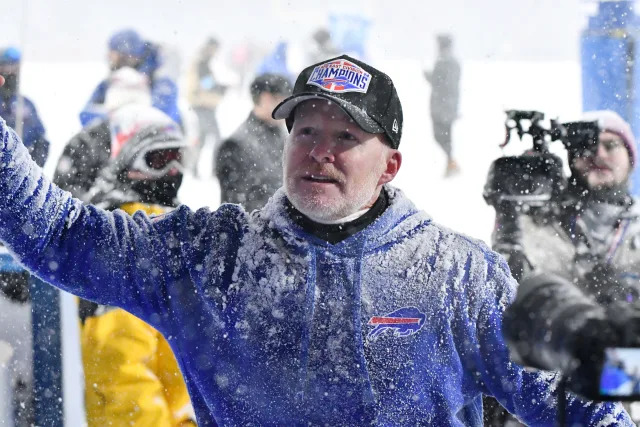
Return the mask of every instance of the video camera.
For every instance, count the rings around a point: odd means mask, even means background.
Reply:
[[[487,203],[497,209],[512,207],[525,212],[534,209],[548,210],[552,208],[566,188],[566,179],[563,173],[563,163],[561,159],[550,152],[548,146],[552,142],[561,140],[571,157],[595,150],[598,144],[599,128],[597,122],[584,121],[561,123],[555,120],[550,120],[550,125],[546,127],[542,124],[546,116],[542,112],[521,110],[508,110],[505,123],[506,137],[501,147],[505,147],[513,138],[515,132],[521,141],[525,135],[529,135],[533,142],[532,147],[520,156],[504,156],[494,161],[490,168],[483,195]]]
[[[608,267],[598,266],[583,288],[593,295],[603,295],[597,291],[608,290],[607,301],[599,301],[594,296],[589,296],[572,283],[556,275],[544,273],[528,277],[521,281],[514,303],[505,310],[503,332],[513,360],[522,365],[562,373],[568,389],[591,400],[640,401],[640,306],[636,303],[638,296],[638,278],[624,278]]]
[[[578,283],[573,283],[562,277],[548,273],[525,276],[520,282],[515,302],[505,310],[503,330],[512,358],[517,363],[534,368],[560,372],[563,378],[563,387],[592,400],[640,401],[640,276],[617,271],[608,264],[598,264]],[[502,215],[512,215],[519,212],[551,212],[558,208],[567,184],[561,159],[549,151],[549,144],[559,140],[567,150],[569,159],[595,152],[598,144],[600,131],[597,121],[583,121],[562,123],[552,119],[545,127],[543,113],[536,111],[508,110],[505,124],[506,136],[502,147],[506,146],[516,134],[521,140],[528,134],[534,144],[520,156],[505,156],[495,160],[490,169],[484,191],[484,199]]]

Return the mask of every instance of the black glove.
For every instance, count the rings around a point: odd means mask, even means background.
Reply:
[[[610,264],[604,263],[596,263],[590,272],[585,275],[584,279],[581,283],[586,291],[599,303],[606,306],[619,302],[635,302],[639,300],[640,296],[640,282],[636,275],[626,274]]]

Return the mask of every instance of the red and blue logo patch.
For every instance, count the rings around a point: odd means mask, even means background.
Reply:
[[[374,316],[369,320],[368,325],[374,326],[374,329],[369,332],[368,339],[375,340],[386,331],[388,331],[395,336],[400,337],[406,337],[417,333],[424,325],[426,318],[425,314],[415,307],[405,307],[397,310],[384,316]]]
[[[366,93],[368,89],[372,75],[359,66],[345,59],[339,59],[318,65],[314,68],[306,84],[311,84],[319,87],[329,92],[340,93],[355,92]]]

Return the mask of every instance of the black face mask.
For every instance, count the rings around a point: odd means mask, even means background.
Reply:
[[[18,78],[16,74],[8,74],[3,76],[5,79],[5,83],[0,89],[0,96],[4,99],[8,99],[13,96],[16,95],[18,86]]]
[[[182,174],[178,174],[174,176],[168,176],[155,180],[148,180],[132,181],[131,189],[140,195],[140,201],[144,203],[152,203],[167,206],[173,206],[177,198],[178,191],[182,182]]]

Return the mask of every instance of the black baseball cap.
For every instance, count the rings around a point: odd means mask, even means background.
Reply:
[[[293,123],[293,112],[296,106],[307,100],[321,98],[336,102],[364,131],[371,133],[384,133],[388,138],[393,148],[398,149],[402,133],[403,117],[401,104],[392,80],[388,75],[363,62],[346,55],[342,55],[307,67],[298,76],[293,89],[293,94],[278,105],[271,114],[274,119],[286,119],[287,129],[291,130]]]

